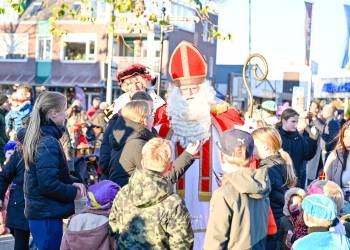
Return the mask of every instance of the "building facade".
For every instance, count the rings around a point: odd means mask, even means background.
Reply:
[[[6,13],[0,15],[0,86],[9,86],[22,83],[29,83],[36,87],[44,86],[48,88],[66,92],[79,87],[86,93],[87,103],[91,103],[93,96],[99,95],[103,96],[105,92],[108,60],[108,33],[111,8],[105,1],[90,1],[94,8],[92,15],[96,17],[95,23],[77,21],[69,17],[56,21],[56,28],[65,32],[64,36],[58,37],[52,35],[50,26],[51,8],[63,2],[78,12],[87,11],[79,1],[35,1],[28,1],[24,13],[20,16],[8,6]],[[157,74],[160,68],[160,27],[141,19],[133,20],[131,15],[125,14],[118,14],[114,26],[115,36],[112,48],[112,79],[115,80],[116,72],[121,70],[133,63],[141,63],[147,65]],[[166,9],[166,14],[179,19],[171,23],[171,32],[165,33],[162,60],[162,81],[166,83],[169,79],[167,69],[169,56],[180,41],[186,40],[197,45],[208,61],[208,78],[213,79],[215,70],[216,52],[216,40],[208,41],[208,31],[210,27],[207,22],[177,21],[183,17],[191,17],[196,15],[195,10],[184,2],[175,1],[167,4]],[[129,26],[141,21],[140,29],[131,30]],[[210,14],[210,19],[217,25],[218,16]],[[115,82],[115,96],[120,92]]]

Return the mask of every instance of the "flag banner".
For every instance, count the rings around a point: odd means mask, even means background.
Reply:
[[[311,34],[312,16],[312,9],[313,3],[307,2],[305,2],[306,11],[305,20],[304,30],[305,40],[305,64],[308,65],[309,65],[310,61],[310,54],[311,38]]]
[[[348,5],[344,5],[344,9],[347,23],[347,35],[346,39],[344,55],[341,67],[343,68],[347,67],[347,66],[349,62],[349,46],[350,28],[350,6]]]
[[[81,106],[84,111],[86,110],[86,99],[84,90],[79,86],[75,86],[75,95],[76,99],[80,100]]]

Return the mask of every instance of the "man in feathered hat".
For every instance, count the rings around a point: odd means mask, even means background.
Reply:
[[[106,123],[109,122],[104,132],[103,139],[101,144],[100,153],[100,167],[102,172],[107,171],[111,157],[110,153],[112,150],[111,146],[109,142],[109,138],[113,131],[117,125],[117,123],[120,111],[127,103],[131,101],[131,98],[135,99],[137,95],[133,96],[137,91],[139,96],[142,96],[141,91],[148,92],[142,97],[152,98],[153,104],[153,110],[156,110],[160,107],[165,104],[164,100],[156,94],[152,88],[153,83],[155,82],[155,78],[151,74],[149,68],[143,65],[139,64],[134,64],[121,71],[117,75],[118,83],[121,87],[121,88],[125,93],[119,96],[114,102],[114,107],[110,107],[104,110]]]
[[[240,125],[244,125],[237,111],[224,102],[215,97],[215,91],[206,78],[207,72],[207,64],[204,58],[198,49],[194,47],[191,43],[183,41],[175,48],[169,63],[169,70],[173,83],[169,85],[168,92],[167,105],[157,110],[156,114],[157,128],[161,136],[171,139],[177,145],[176,150],[179,155],[188,144],[199,140],[203,143],[199,157],[187,171],[184,177],[180,178],[176,188],[178,193],[182,195],[191,215],[192,226],[195,233],[194,249],[202,249],[209,213],[209,202],[212,192],[217,188],[220,183],[220,177],[223,172],[219,162],[220,152],[216,144],[220,133],[233,128],[235,124]]]
[[[161,106],[165,103],[163,99],[157,95],[152,88],[156,79],[151,75],[149,68],[143,65],[139,64],[133,64],[117,74],[118,85],[119,84],[121,88],[125,93],[118,97],[114,102],[114,107],[113,114],[118,113],[123,106],[130,101],[133,94],[139,91],[144,91],[148,93],[152,97],[153,101],[154,108],[155,110]]]

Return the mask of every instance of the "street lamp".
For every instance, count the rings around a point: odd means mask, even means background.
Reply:
[[[164,33],[163,25],[161,25],[160,40],[161,45],[160,48],[160,55],[159,72],[159,76],[157,86],[157,95],[160,95],[161,80],[162,74],[162,67],[163,53],[164,35],[165,31]],[[162,10],[162,19],[164,23],[165,21],[166,8],[162,7],[161,12]]]

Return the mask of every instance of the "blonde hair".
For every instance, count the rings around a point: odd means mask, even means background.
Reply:
[[[255,130],[252,134],[254,141],[258,140],[258,141],[262,142],[267,145],[267,146],[271,152],[277,154],[278,152],[286,163],[287,177],[285,185],[290,188],[295,186],[297,182],[297,178],[295,172],[292,160],[287,152],[282,149],[282,140],[280,135],[279,132],[275,129],[271,127],[263,127]]]
[[[142,155],[143,167],[147,169],[152,170],[159,172],[161,172],[165,171],[171,159],[172,153],[172,149],[170,141],[165,139],[159,138],[153,138],[145,144],[142,150]]]
[[[26,169],[29,169],[29,164],[34,162],[34,157],[36,150],[37,145],[41,137],[41,131],[40,126],[42,122],[49,119],[48,115],[50,111],[54,111],[58,112],[62,111],[66,109],[67,101],[66,96],[58,92],[45,91],[38,96],[34,105],[33,110],[30,117],[30,121],[27,129],[23,144],[23,156],[25,164]]]
[[[308,227],[330,227],[332,225],[333,221],[334,220],[324,220],[316,218],[310,215],[305,212],[304,212],[303,216],[305,224]]]
[[[249,167],[250,161],[252,159],[248,158],[245,158],[243,159],[239,157],[237,157],[232,154],[232,156],[227,155],[223,153],[221,153],[224,160],[231,165],[233,165],[239,167]],[[244,150],[246,150],[245,147]]]
[[[123,107],[121,111],[121,115],[125,118],[135,122],[138,123],[140,123],[145,120],[150,113],[151,113],[151,109],[149,104],[145,101],[141,100],[135,100],[129,102]]]

